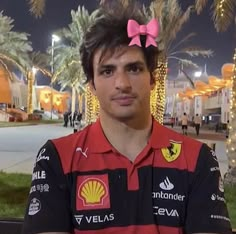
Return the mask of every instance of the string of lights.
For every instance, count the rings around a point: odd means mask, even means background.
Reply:
[[[235,167],[236,165],[235,152],[236,154],[236,117],[235,119],[236,107],[235,97],[236,91],[236,48],[235,51],[233,59],[234,63],[233,70],[233,74],[231,78],[232,84],[231,92],[230,105],[230,119],[228,129],[229,127],[229,137],[227,141],[227,150],[226,150],[229,161],[229,165],[232,167]]]

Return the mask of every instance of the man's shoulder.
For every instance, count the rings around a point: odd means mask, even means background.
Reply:
[[[93,127],[93,124],[87,126],[82,130],[72,134],[58,138],[51,140],[56,149],[62,165],[64,172],[67,173],[70,169],[71,164],[73,161],[73,157],[75,154],[78,147],[79,146],[82,148],[86,148],[86,147],[92,139],[88,136],[93,134],[89,134]]]
[[[67,148],[73,146],[73,144],[77,143],[79,141],[89,140],[88,139],[87,137],[92,128],[93,124],[89,124],[91,125],[87,125],[86,127],[79,131],[75,133],[72,133],[68,135],[57,138],[51,140],[55,146],[60,148],[64,146],[62,145],[67,145],[66,149]]]
[[[189,171],[193,171],[195,170],[201,148],[203,144],[203,143],[195,139],[189,137],[164,126],[162,126],[162,134],[165,134],[168,139],[169,143],[169,145],[175,149],[176,151],[178,147],[179,156],[179,160],[182,162],[187,162],[186,166],[187,166]],[[176,163],[177,166],[178,162],[174,162]]]

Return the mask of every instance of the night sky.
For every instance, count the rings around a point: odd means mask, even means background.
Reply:
[[[65,27],[71,22],[71,17],[70,13],[71,9],[77,9],[79,5],[84,5],[89,10],[94,10],[98,5],[98,0],[47,0],[46,11],[44,15],[41,19],[36,19],[30,15],[28,6],[26,0],[0,0],[0,11],[14,19],[15,31],[23,31],[28,33],[31,35],[30,39],[35,50],[45,51],[48,46],[50,46],[51,40],[51,34],[56,30],[60,28]],[[191,32],[196,32],[197,36],[187,46],[199,46],[208,49],[212,49],[214,52],[214,57],[207,59],[200,58],[193,60],[201,66],[207,65],[207,71],[209,75],[220,75],[222,65],[225,63],[232,63],[233,52],[236,45],[236,27],[232,24],[228,31],[221,33],[216,33],[211,18],[209,7],[199,16],[193,15],[188,23],[184,27],[182,31],[177,35],[177,40],[183,38],[183,36]],[[175,75],[177,71],[177,64],[171,61],[170,70],[172,75]],[[191,3],[192,0],[179,0],[184,10],[187,5]],[[142,2],[146,4],[150,2],[150,0],[143,0]]]

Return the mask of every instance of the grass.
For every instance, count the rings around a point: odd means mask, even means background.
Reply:
[[[39,121],[35,120],[30,120],[32,121],[15,122],[1,122],[0,120],[0,128],[5,127],[10,127],[27,126],[35,125],[44,124],[50,124],[61,123],[64,121],[62,120],[37,120]]]
[[[3,218],[21,218],[24,216],[27,199],[31,182],[31,175],[21,174],[13,174],[0,172],[0,217]]]
[[[0,218],[23,218],[25,211],[26,204],[29,191],[31,182],[31,175],[24,174],[10,173],[6,173],[0,172]],[[233,229],[236,229],[236,187],[225,186],[225,196]]]
[[[236,229],[236,187],[230,186],[225,186],[225,198],[227,203],[230,219],[231,217],[231,221],[233,229]]]

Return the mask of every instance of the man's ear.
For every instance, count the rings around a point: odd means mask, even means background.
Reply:
[[[94,96],[96,96],[96,92],[95,85],[93,80],[92,80],[89,82],[89,86],[90,90]]]
[[[151,89],[152,90],[153,90],[155,86],[156,83],[155,78],[152,74],[151,77],[150,81]]]

